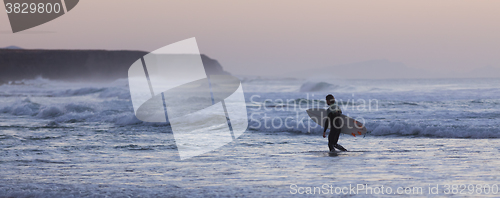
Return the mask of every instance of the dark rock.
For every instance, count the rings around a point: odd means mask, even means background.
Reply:
[[[0,84],[18,80],[29,79],[33,79],[39,77],[55,80],[74,81],[112,81],[121,78],[127,78],[129,67],[138,59],[147,54],[147,52],[141,51],[116,51],[94,50],[33,50],[11,49],[0,49]],[[207,74],[227,74],[217,60],[212,59],[205,55],[201,55],[204,66]]]

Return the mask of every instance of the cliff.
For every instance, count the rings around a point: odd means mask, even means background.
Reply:
[[[141,51],[116,51],[94,50],[33,50],[11,49],[0,49],[0,84],[12,81],[27,79],[32,79],[40,76],[48,79],[70,81],[112,81],[121,78],[127,77],[129,67],[138,59],[147,54],[147,52]],[[207,74],[227,74],[217,60],[212,59],[205,55],[201,55],[204,66]]]

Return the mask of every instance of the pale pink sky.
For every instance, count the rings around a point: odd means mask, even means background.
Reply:
[[[56,20],[20,33],[12,34],[6,12],[0,15],[0,47],[14,45],[29,49],[119,49],[151,51],[171,43],[196,36],[201,52],[220,61],[223,66],[232,73],[253,75],[274,74],[295,70],[379,59],[401,62],[411,67],[437,71],[451,69],[461,71],[488,66],[500,67],[500,1],[414,0],[410,1],[394,0],[351,1],[321,0],[229,0],[225,1],[211,0],[175,0],[171,1],[149,0],[82,0],[72,11]],[[3,3],[0,9],[4,9]]]

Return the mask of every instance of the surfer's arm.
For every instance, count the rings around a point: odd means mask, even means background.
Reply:
[[[325,125],[324,130],[323,137],[326,138],[326,131],[329,127],[329,122],[330,124],[329,119],[325,119],[325,122],[324,127]]]

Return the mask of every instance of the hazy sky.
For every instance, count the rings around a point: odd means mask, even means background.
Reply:
[[[500,67],[500,1],[415,0],[411,1],[391,0],[354,1],[316,0],[251,0],[241,1],[229,0],[225,1],[211,0],[174,0],[170,1],[150,0],[83,0],[67,14],[53,21],[20,33],[12,34],[6,12],[0,15],[0,47],[14,45],[29,49],[119,49],[151,51],[168,44],[191,37],[196,37],[201,52],[218,60],[229,71],[236,74],[276,74],[290,71],[377,59],[385,59],[406,64],[407,66],[434,71],[440,71],[448,69],[463,71],[486,66]],[[1,9],[5,9],[2,3]]]

